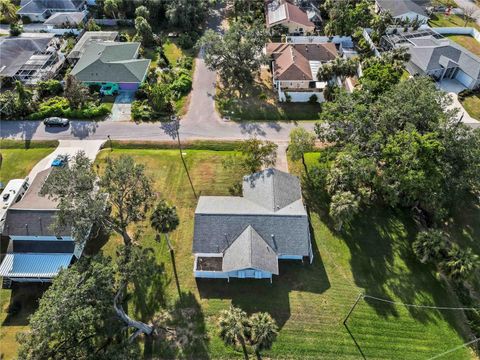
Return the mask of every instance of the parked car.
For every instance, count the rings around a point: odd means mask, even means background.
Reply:
[[[66,155],[57,155],[57,156],[53,161],[51,165],[53,167],[62,167],[66,165],[68,161],[68,156]]]
[[[44,119],[43,124],[48,127],[51,126],[56,126],[67,127],[69,124],[69,120],[65,118],[55,117],[51,117]]]
[[[99,91],[102,96],[110,96],[117,95],[119,89],[118,84],[113,84],[111,85],[102,85],[102,86]]]

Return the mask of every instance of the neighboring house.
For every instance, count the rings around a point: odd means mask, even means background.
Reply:
[[[42,33],[24,33],[16,37],[0,37],[0,79],[11,78],[14,80],[18,80],[26,84],[33,84],[54,77],[62,67],[66,57],[58,50],[61,46],[60,39],[55,38],[54,34]]]
[[[239,278],[272,279],[273,275],[279,275],[279,260],[302,260],[307,257],[311,263],[313,258],[307,213],[302,202],[300,180],[295,176],[270,168],[243,178],[243,197],[219,196],[200,196],[195,213],[193,249],[194,257],[194,276],[198,278]]]
[[[2,238],[8,240],[8,248],[0,266],[0,275],[3,279],[3,287],[10,287],[12,282],[51,282],[61,269],[67,267],[78,259],[82,254],[83,246],[73,240],[70,227],[66,227],[57,233],[50,228],[58,211],[57,202],[39,194],[45,181],[55,168],[50,168],[38,173],[21,199],[10,207],[7,211],[2,234]]]
[[[426,9],[430,4],[430,0],[375,0],[375,8],[377,13],[387,11],[396,19],[403,21],[410,21],[417,20],[422,23],[427,23],[429,19],[429,16]]]
[[[268,43],[266,46],[266,53],[271,59],[271,66],[273,77],[273,83],[278,92],[279,100],[286,101],[286,92],[292,97],[291,101],[296,102],[307,102],[312,95],[316,95],[319,102],[324,101],[323,91],[328,84],[322,81],[318,81],[317,76],[318,70],[323,64],[333,60],[339,55],[336,45],[332,43],[295,44],[291,43]]]
[[[49,17],[44,23],[47,27],[58,28],[77,28],[81,24],[83,24],[85,20],[87,15],[86,11],[82,12],[70,12],[56,13]]]
[[[86,31],[79,39],[74,47],[70,52],[67,57],[68,61],[74,63],[79,60],[85,51],[88,46],[92,43],[99,42],[112,42],[116,40],[119,33],[116,31]]]
[[[84,10],[86,2],[85,0],[21,0],[20,4],[20,8],[17,12],[18,15],[28,17],[31,21],[36,22],[42,22],[49,18],[53,14],[59,12],[78,12]]]
[[[78,80],[88,85],[107,85],[118,86],[120,90],[136,90],[145,79],[148,71],[151,59],[137,59],[140,47],[140,43],[132,42],[127,43],[119,42],[92,42],[86,48],[83,54],[71,72]]]
[[[316,20],[314,12],[310,12],[310,15],[308,14],[297,6],[286,0],[274,0],[266,4],[266,18],[267,28],[271,28],[278,25],[288,28],[288,33],[291,34],[301,35],[315,32],[315,23],[311,20]],[[309,16],[313,17],[309,20]]]
[[[476,88],[480,86],[480,57],[472,53],[458,44],[448,39],[447,39],[429,28],[415,31],[403,32],[399,30],[394,34],[384,36],[381,41],[382,46],[387,49],[402,47],[407,47],[411,57],[406,66],[406,68],[411,75],[429,75],[437,81],[445,79],[454,79],[467,88],[472,89]]]

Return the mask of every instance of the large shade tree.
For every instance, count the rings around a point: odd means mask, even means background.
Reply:
[[[16,6],[10,1],[12,0],[0,0],[0,18],[3,19],[8,22],[12,22],[16,20],[17,16],[16,11],[17,11]]]
[[[116,315],[112,305],[112,299],[115,293],[115,272],[110,259],[99,256],[92,258],[82,258],[80,262],[67,269],[63,269],[54,280],[52,286],[45,292],[40,300],[39,307],[29,320],[29,330],[18,335],[20,346],[17,358],[26,360],[45,359],[125,359],[135,357],[135,348],[128,343],[122,333],[123,324]]]
[[[360,205],[367,205],[374,202],[393,207],[398,206],[411,209],[423,221],[428,224],[444,219],[453,208],[461,206],[462,201],[473,197],[480,192],[480,131],[468,128],[459,121],[458,113],[450,108],[451,100],[447,95],[437,89],[429,78],[416,78],[400,82],[384,93],[374,96],[362,89],[350,94],[339,92],[335,101],[324,104],[320,117],[323,121],[315,127],[320,141],[333,144],[330,149],[333,159],[322,165],[328,169],[324,172],[325,182],[330,196],[347,191],[351,192],[359,201]]]
[[[73,158],[68,167],[64,167],[52,173],[48,178],[41,192],[46,195],[58,200],[58,213],[55,224],[57,229],[67,225],[72,226],[72,234],[76,241],[84,242],[89,235],[92,224],[98,224],[108,230],[116,232],[123,240],[123,249],[119,263],[121,277],[114,300],[115,309],[119,317],[130,327],[134,327],[138,330],[132,335],[132,339],[140,333],[150,334],[153,330],[151,326],[132,319],[127,315],[120,304],[123,299],[129,280],[128,265],[130,261],[134,241],[129,232],[129,226],[145,219],[155,197],[152,187],[152,179],[146,175],[144,165],[135,163],[132,157],[122,156],[115,158],[108,158],[102,172],[97,174],[88,157],[82,152],[78,152]]]
[[[263,25],[257,23],[250,25],[240,22],[234,22],[224,34],[211,30],[207,30],[204,35],[199,41],[198,46],[203,49],[206,64],[209,69],[217,71],[225,88],[240,90],[240,96],[245,93],[241,90],[253,85],[254,79],[265,59],[262,53],[267,37],[266,31]]]

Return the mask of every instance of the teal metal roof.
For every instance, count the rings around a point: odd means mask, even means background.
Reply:
[[[3,261],[0,266],[0,276],[14,278],[51,278],[57,275],[60,270],[69,266],[73,257],[73,254],[56,254],[11,253],[7,253]]]

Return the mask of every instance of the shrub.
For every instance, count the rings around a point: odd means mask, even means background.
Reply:
[[[90,119],[95,118],[109,114],[110,112],[109,108],[105,105],[97,105],[93,103],[88,103],[79,109],[72,109],[67,99],[66,98],[57,96],[49,99],[40,104],[37,112],[33,113],[28,116],[29,119],[42,119],[48,117],[57,116],[62,117],[84,119]]]
[[[318,102],[318,98],[316,94],[312,94],[309,99],[308,102],[311,104],[316,104]]]
[[[153,117],[154,111],[150,105],[148,104],[147,100],[143,100],[141,101],[137,100],[132,102],[131,111],[132,118],[135,120],[151,120]]]
[[[181,56],[177,61],[177,66],[184,69],[191,70],[192,70],[193,66],[193,58],[191,57],[185,56]]]
[[[195,32],[191,32],[187,33],[184,33],[179,36],[178,41],[179,46],[183,49],[189,49],[193,47],[196,43],[198,39],[198,34]]]
[[[261,92],[258,97],[259,97],[260,100],[264,100],[263,101],[268,99],[268,95],[264,92]]]
[[[135,98],[138,100],[146,100],[148,97],[148,84],[146,83],[142,83],[135,93]]]
[[[182,73],[178,78],[174,80],[172,84],[170,86],[170,90],[179,94],[182,95],[186,94],[191,90],[192,86],[192,80],[191,76]]]
[[[118,37],[118,41],[123,42],[127,42],[129,41],[129,37],[127,33],[123,31],[120,31]]]
[[[59,95],[63,92],[63,88],[59,80],[49,79],[51,80],[41,81],[37,83],[37,87],[39,94],[40,97],[54,96]]]
[[[10,26],[9,30],[10,36],[19,36],[23,31],[23,25],[20,23],[11,23]]]

